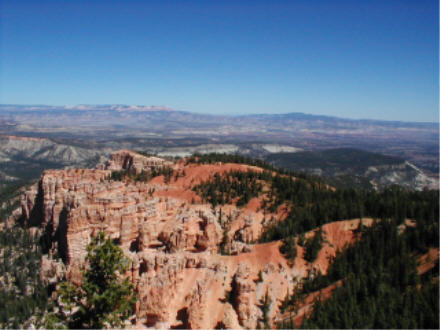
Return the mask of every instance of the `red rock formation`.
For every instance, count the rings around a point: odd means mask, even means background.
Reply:
[[[146,171],[151,170],[155,168],[160,168],[173,164],[161,158],[155,157],[146,157],[142,155],[129,150],[121,150],[112,154],[110,160],[104,163],[97,166],[98,169],[113,170],[133,170],[137,173],[139,173],[143,170]]]
[[[77,169],[45,171],[39,184],[27,192],[22,200],[23,215],[32,224],[41,226],[53,246],[44,260],[43,276],[52,283],[54,277],[64,273],[64,268],[54,261],[50,262],[57,254],[64,259],[66,278],[77,284],[81,284],[81,268],[84,264],[86,248],[92,237],[102,230],[118,243],[132,262],[130,276],[137,290],[136,326],[162,327],[213,328],[217,326],[232,328],[263,326],[262,302],[267,293],[270,301],[268,318],[274,320],[281,302],[293,289],[297,279],[307,276],[312,268],[318,268],[324,272],[328,266],[327,257],[334,254],[337,248],[354,239],[351,231],[357,227],[358,220],[334,223],[324,226],[326,242],[314,264],[309,264],[302,259],[301,248],[293,269],[279,252],[279,242],[249,245],[261,235],[263,221],[272,218],[276,221],[280,219],[278,214],[264,215],[256,198],[241,210],[234,205],[227,205],[214,209],[209,205],[200,203],[200,199],[190,188],[213,175],[231,170],[262,170],[242,164],[186,165],[182,162],[172,165],[181,174],[165,185],[163,177],[157,177],[147,183],[110,181],[111,170],[129,168],[140,171],[152,166],[164,166],[165,161],[146,157],[130,152],[123,151],[115,154],[110,162],[94,170]],[[224,256],[219,254],[219,245],[224,235],[224,230],[228,231],[229,248],[234,255]]]

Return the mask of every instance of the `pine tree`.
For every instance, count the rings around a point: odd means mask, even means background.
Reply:
[[[88,266],[83,272],[83,282],[81,287],[77,287],[68,282],[62,282],[59,287],[58,293],[61,303],[57,316],[60,321],[64,320],[69,327],[74,328],[85,328],[124,327],[124,321],[133,313],[133,308],[136,298],[133,286],[127,279],[120,279],[129,266],[130,260],[124,256],[123,251],[117,246],[101,231],[87,247],[87,256]]]

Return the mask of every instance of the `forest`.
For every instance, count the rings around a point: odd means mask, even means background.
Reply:
[[[21,328],[32,317],[37,317],[42,315],[46,309],[48,300],[48,287],[40,281],[39,273],[42,254],[38,236],[31,235],[29,231],[17,224],[11,228],[0,230],[0,328]]]
[[[242,206],[248,203],[251,198],[258,196],[262,189],[262,184],[257,180],[261,179],[261,174],[254,172],[230,171],[221,177],[217,172],[214,176],[213,179],[206,182],[203,182],[195,187],[194,190],[203,197],[204,201],[210,203],[215,207],[218,205],[230,204],[235,198],[237,206]]]
[[[415,227],[409,227],[400,235],[398,229],[398,221],[382,219],[370,227],[359,227],[356,234],[361,237],[356,243],[340,252],[333,260],[326,276],[319,274],[313,278],[300,283],[294,295],[287,297],[283,305],[284,310],[290,310],[293,317],[302,299],[309,293],[321,290],[342,279],[342,285],[336,289],[327,301],[319,297],[315,299],[313,313],[302,322],[301,328],[439,328],[439,302],[438,261],[433,270],[419,277],[417,270],[417,256],[427,252],[429,248],[437,248],[439,243],[438,230],[438,221],[419,221]],[[291,319],[277,325],[281,328],[293,328],[294,324]]]

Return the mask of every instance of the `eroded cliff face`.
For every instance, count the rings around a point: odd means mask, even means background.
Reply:
[[[121,151],[115,152],[111,155],[110,159],[103,163],[97,165],[97,169],[110,170],[132,170],[139,174],[142,170],[146,171],[172,165],[172,163],[161,158],[157,157],[147,157],[132,151],[128,150],[119,150]]]
[[[28,222],[43,229],[47,252],[44,261],[43,277],[52,282],[64,274],[67,279],[77,284],[81,284],[81,270],[85,262],[86,246],[99,231],[104,231],[118,244],[132,261],[132,268],[127,274],[135,285],[138,296],[134,322],[137,327],[234,328],[263,326],[263,304],[268,305],[266,318],[272,322],[276,319],[281,302],[292,292],[297,282],[318,269],[325,274],[328,266],[328,258],[336,253],[337,249],[353,239],[352,231],[357,227],[358,220],[324,225],[325,244],[314,264],[307,263],[302,257],[303,251],[298,246],[298,257],[292,266],[279,252],[280,242],[250,244],[258,239],[265,224],[283,219],[284,211],[268,215],[260,208],[261,200],[254,198],[244,207],[238,208],[233,204],[215,208],[203,202],[190,188],[218,173],[222,174],[230,170],[263,171],[258,168],[240,164],[197,165],[180,162],[174,164],[123,151],[113,155],[111,160],[97,169],[45,170],[39,184],[26,193],[22,200],[23,215]],[[135,168],[137,172],[164,165],[173,167],[175,175],[166,184],[162,175],[147,182],[122,182],[109,180],[112,170]],[[219,246],[226,241],[230,255],[221,255]]]

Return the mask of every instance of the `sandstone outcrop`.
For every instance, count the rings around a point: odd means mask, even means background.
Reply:
[[[356,228],[359,221],[340,222],[323,226],[326,242],[314,264],[307,263],[302,257],[301,247],[297,247],[299,256],[292,267],[279,252],[280,242],[252,244],[260,235],[265,221],[280,221],[279,214],[265,214],[259,207],[258,198],[252,200],[241,209],[232,204],[214,208],[210,205],[202,203],[191,187],[217,173],[221,174],[231,170],[262,170],[242,164],[226,164],[198,165],[181,162],[173,164],[161,159],[148,157],[123,150],[113,155],[111,160],[95,169],[73,169],[45,171],[38,185],[31,188],[22,198],[22,213],[28,224],[42,228],[47,248],[42,275],[50,283],[62,276],[77,284],[81,284],[81,270],[85,262],[86,246],[99,231],[104,231],[118,244],[132,261],[132,267],[128,275],[135,286],[138,296],[134,321],[136,327],[231,328],[264,326],[263,319],[275,320],[281,303],[287,295],[291,294],[298,279],[305,277],[315,268],[325,273],[328,263],[328,257],[335,254],[337,249],[353,239],[352,230]],[[157,176],[148,182],[110,181],[111,171],[123,169],[145,170],[154,166],[172,166],[177,175],[169,182],[165,183],[163,176]],[[219,247],[226,236],[230,255],[221,255]],[[263,309],[264,304],[269,305],[265,316]],[[63,259],[63,266],[56,257]]]
[[[97,165],[97,169],[110,170],[114,171],[117,170],[132,170],[139,174],[142,171],[147,171],[161,168],[165,166],[169,166],[173,164],[172,163],[161,158],[152,156],[148,157],[142,155],[128,150],[120,150],[112,154],[110,159],[102,164]]]

